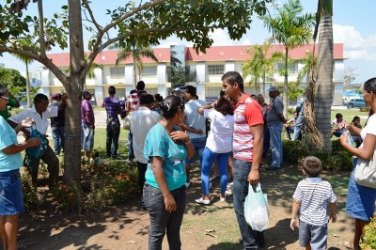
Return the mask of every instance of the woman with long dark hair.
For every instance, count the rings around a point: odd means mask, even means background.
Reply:
[[[220,201],[225,201],[225,195],[228,179],[227,169],[230,155],[232,151],[233,130],[234,126],[233,111],[233,106],[230,101],[223,96],[221,96],[212,107],[212,105],[204,106],[198,109],[198,112],[206,118],[211,120],[209,133],[203,155],[201,170],[202,196],[194,201],[197,203],[205,205],[209,205],[210,203],[209,191],[210,173],[211,167],[216,160],[217,162],[220,178]],[[214,107],[214,109],[210,108]]]
[[[346,206],[346,213],[355,219],[355,228],[353,240],[345,243],[347,248],[358,250],[360,249],[359,243],[363,233],[364,226],[369,223],[374,214],[376,197],[376,189],[359,185],[354,178],[354,171],[353,171],[350,178],[348,189],[348,194]],[[347,136],[352,136],[348,133],[343,134],[340,139],[342,146],[351,154],[363,160],[367,161],[372,158],[376,147],[376,116],[373,112],[376,108],[376,78],[371,78],[364,83],[363,90],[363,96],[366,104],[371,110],[370,115],[366,123],[365,127],[361,129],[351,125],[348,128],[350,132],[360,134],[363,141],[359,148],[357,148],[349,144]]]
[[[186,203],[186,189],[185,185],[186,177],[184,162],[187,158],[191,158],[194,154],[194,148],[188,135],[177,126],[184,120],[184,104],[181,98],[176,96],[167,96],[160,106],[162,118],[161,121],[153,127],[148,133],[145,140],[144,152],[145,158],[149,160],[145,176],[145,184],[143,193],[144,203],[149,213],[150,218],[149,237],[149,250],[157,250],[161,249],[163,238],[166,232],[170,249],[181,249],[180,230]]]

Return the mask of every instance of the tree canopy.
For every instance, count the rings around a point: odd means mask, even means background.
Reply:
[[[86,76],[97,55],[106,48],[116,43],[120,43],[121,47],[136,43],[144,47],[157,45],[161,39],[165,39],[174,34],[178,37],[193,42],[196,49],[203,51],[212,45],[213,41],[210,37],[210,32],[217,28],[226,28],[231,39],[240,39],[250,27],[253,15],[264,15],[266,11],[266,3],[271,0],[240,0],[236,1],[230,0],[215,1],[209,0],[194,1],[180,0],[162,0],[119,3],[118,7],[112,10],[106,10],[106,14],[111,20],[107,23],[100,23],[104,21],[98,18],[92,9],[91,0],[69,0],[49,18],[44,17],[43,0],[39,0],[35,3],[38,7],[38,15],[34,16],[29,15],[27,10],[22,5],[15,8],[12,0],[5,0],[5,4],[0,4],[0,53],[6,52],[23,56],[39,62],[51,71],[63,85],[68,95],[66,114],[66,123],[65,132],[69,147],[65,147],[64,162],[64,181],[69,184],[80,184],[80,160],[81,120],[79,96],[84,86]],[[70,49],[70,68],[68,72],[61,69],[50,60],[47,55],[53,48]],[[83,28],[92,34],[87,45],[83,45]],[[89,51],[85,56],[84,50]]]

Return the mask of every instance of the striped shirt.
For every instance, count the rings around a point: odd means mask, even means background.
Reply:
[[[329,182],[325,181],[318,177],[313,178],[307,178],[299,182],[297,187],[293,195],[293,199],[297,201],[301,202],[300,213],[300,220],[308,224],[320,226],[328,223],[328,203],[335,203],[337,199]]]
[[[235,106],[234,115],[234,122],[233,145],[233,154],[235,159],[249,162],[253,162],[253,136],[250,131],[250,127],[262,124],[264,123],[264,120],[261,106],[253,99],[247,94],[243,94],[243,95],[239,101]]]

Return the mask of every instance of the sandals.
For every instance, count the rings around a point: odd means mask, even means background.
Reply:
[[[344,247],[345,245],[346,249],[354,249],[351,242],[350,241],[346,241],[345,243],[344,241]]]

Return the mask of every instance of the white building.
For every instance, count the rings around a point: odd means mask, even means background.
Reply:
[[[242,66],[250,57],[246,50],[251,46],[244,45],[240,46],[214,46],[206,50],[206,53],[197,53],[192,47],[185,47],[185,64],[188,68],[192,79],[185,84],[190,84],[196,86],[199,97],[202,99],[218,96],[222,86],[221,77],[225,72],[235,70],[241,72]],[[95,60],[95,64],[99,65],[94,71],[95,77],[92,79],[87,79],[85,84],[87,89],[95,93],[97,104],[101,104],[104,96],[106,96],[108,86],[112,85],[116,87],[118,96],[123,97],[132,89],[134,89],[134,74],[133,59],[130,57],[116,65],[116,60],[118,51],[113,50],[111,51],[102,51]],[[153,94],[159,93],[163,96],[167,95],[168,90],[171,86],[168,75],[170,63],[170,48],[154,48],[154,54],[158,59],[158,63],[148,58],[142,58],[143,70],[141,73],[141,78],[146,84],[146,91]],[[342,103],[342,94],[344,79],[344,67],[343,44],[334,44],[334,73],[333,80],[335,84],[335,94],[334,105],[338,105]],[[296,81],[297,76],[299,71],[304,65],[298,61],[305,57],[307,53],[312,53],[313,45],[304,45],[289,51],[289,57],[295,61],[289,67],[289,81]],[[41,84],[41,89],[43,93],[50,94],[63,91],[63,87],[56,77],[46,68],[42,69]],[[48,57],[60,68],[69,68],[69,53],[61,53],[59,54],[49,54]],[[284,53],[284,49],[283,45],[272,45],[270,50],[271,52],[278,51]],[[276,73],[272,82],[268,83],[278,84],[284,81],[283,77]],[[246,92],[256,92],[247,84],[250,78],[245,78],[245,85]],[[275,66],[280,69],[283,65],[283,61]]]

